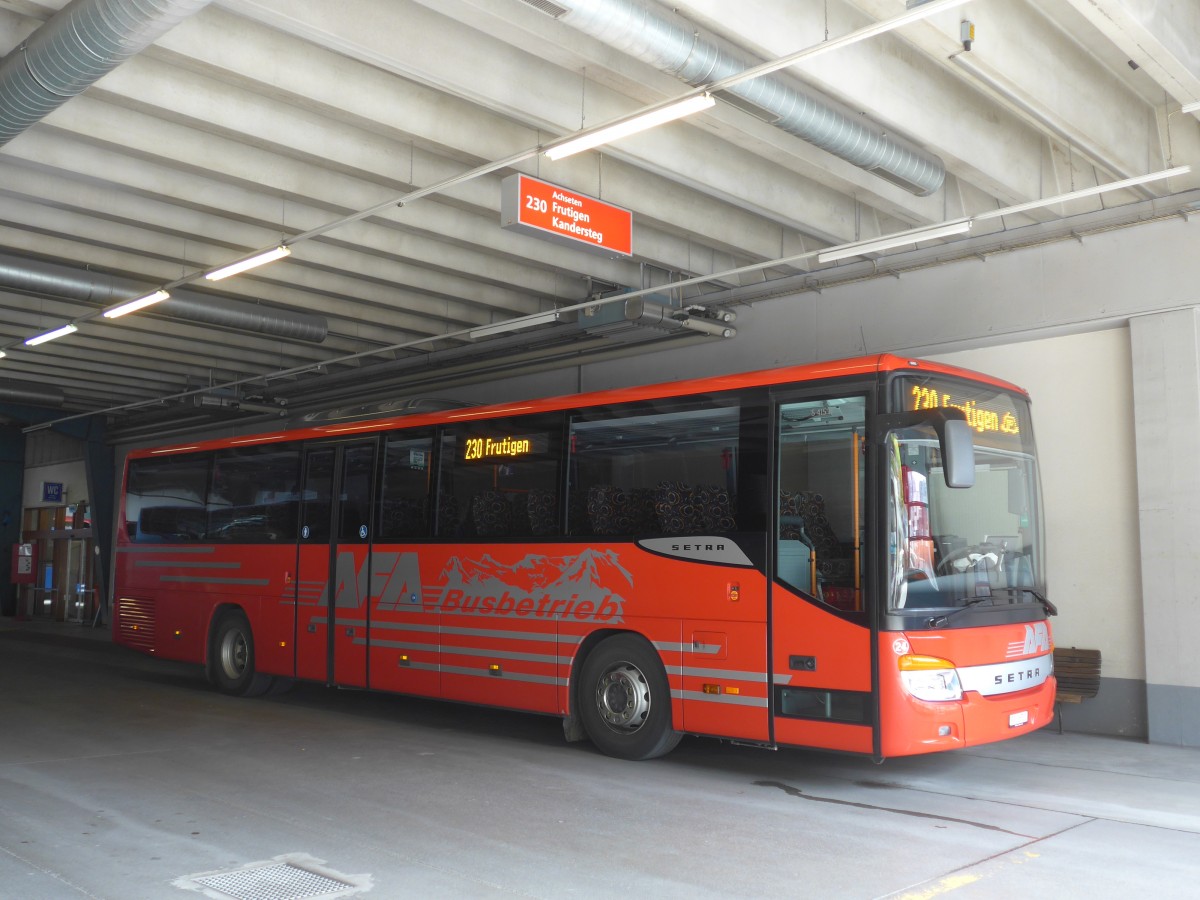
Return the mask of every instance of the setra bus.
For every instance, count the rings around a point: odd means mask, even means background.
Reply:
[[[640,760],[668,753],[685,733],[763,745],[819,748],[883,758],[973,746],[1027,733],[1051,720],[1055,697],[1039,486],[1028,396],[1014,385],[953,367],[887,355],[497,405],[448,409],[132,451],[126,459],[114,570],[114,640],[157,657],[200,663],[220,691],[251,696],[298,679],[558,715],[569,740],[588,738],[605,754]]]

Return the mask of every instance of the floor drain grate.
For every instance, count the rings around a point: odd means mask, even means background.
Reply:
[[[362,887],[289,863],[270,863],[221,873],[193,876],[190,880],[203,889],[218,892],[216,896],[226,896],[235,900],[307,900],[311,898],[347,897],[360,891]]]

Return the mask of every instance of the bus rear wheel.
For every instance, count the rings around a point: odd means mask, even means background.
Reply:
[[[630,760],[642,760],[662,756],[674,749],[683,735],[673,729],[669,682],[661,661],[651,645],[640,637],[628,633],[605,639],[584,660],[580,674],[578,701],[580,718],[589,737],[597,748],[607,755]]]
[[[256,672],[253,634],[248,620],[243,612],[236,610],[225,613],[220,619],[214,632],[211,670],[215,684],[224,693],[241,696],[259,696],[271,688],[272,678]]]

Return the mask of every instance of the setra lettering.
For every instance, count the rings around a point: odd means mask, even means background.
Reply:
[[[692,544],[672,544],[671,549],[675,552],[723,552],[726,548],[726,544]]]
[[[1001,674],[994,676],[994,684],[997,685],[1022,683],[1028,681],[1041,680],[1041,670],[1040,665],[1032,668],[1024,670],[1019,670],[1007,673],[1007,675]]]

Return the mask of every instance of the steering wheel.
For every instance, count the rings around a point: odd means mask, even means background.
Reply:
[[[937,564],[935,570],[939,574],[947,575],[966,572],[975,568],[983,559],[988,558],[993,566],[998,566],[1006,551],[1004,547],[990,542],[984,542],[979,544],[963,548],[952,552],[941,559]]]

